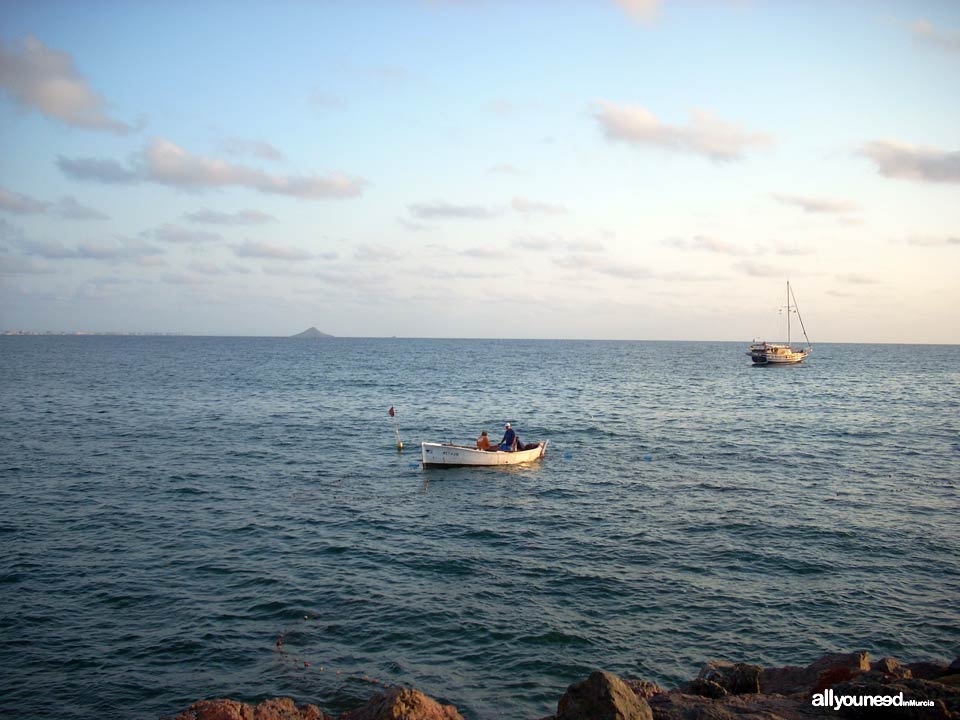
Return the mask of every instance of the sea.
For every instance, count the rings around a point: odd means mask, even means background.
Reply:
[[[806,664],[827,652],[867,649],[876,657],[949,660],[960,654],[960,346],[823,344],[796,367],[753,367],[742,343],[399,339],[0,336],[0,716],[31,718],[169,718],[201,698],[228,697],[249,702],[286,695],[336,714],[359,706],[387,686],[409,685],[458,708],[465,718],[534,720],[552,714],[565,689],[598,668],[671,686],[694,677],[704,662],[721,658],[767,665]],[[483,429],[498,439],[509,420],[524,442],[550,441],[540,463],[510,468],[423,469],[419,451],[422,440],[472,444]]]

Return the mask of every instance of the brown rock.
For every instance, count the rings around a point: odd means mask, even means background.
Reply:
[[[906,667],[910,670],[913,677],[919,679],[929,680],[944,675],[948,667],[946,663],[928,662],[922,661],[908,664]]]
[[[416,690],[403,687],[394,687],[383,693],[377,695],[361,708],[343,713],[339,720],[464,720],[454,705],[441,705],[435,700]]]
[[[879,715],[885,718],[909,720],[942,720],[960,717],[960,688],[953,688],[934,681],[911,679],[898,679],[888,682],[865,681],[858,679],[853,681],[837,685],[833,690],[837,696],[898,696],[901,692],[905,700],[926,700],[935,702],[932,707],[921,706],[887,707],[845,707],[840,710],[841,717],[856,718],[874,718]]]
[[[728,691],[722,686],[715,681],[698,678],[681,687],[682,693],[713,699],[717,699],[728,695]]]
[[[703,667],[697,678],[715,683],[731,694],[760,693],[760,675],[763,670],[760,666],[742,663],[733,663],[725,661],[712,661]]]
[[[618,676],[609,672],[595,671],[584,681],[570,685],[558,703],[557,720],[652,720],[653,716],[650,706],[645,699],[640,697]]]
[[[316,705],[297,706],[291,698],[273,698],[255,706],[250,704],[228,699],[217,699],[200,701],[192,705],[184,712],[176,716],[173,720],[328,720]]]
[[[655,682],[644,680],[623,680],[638,697],[647,700],[655,696],[667,693],[667,690]]]
[[[766,668],[761,671],[759,679],[761,692],[788,695],[799,693],[810,693],[819,687],[829,687],[831,682],[837,682],[855,677],[858,673],[870,671],[869,653],[865,651],[851,653],[825,655],[805,667],[788,666],[779,668]]]

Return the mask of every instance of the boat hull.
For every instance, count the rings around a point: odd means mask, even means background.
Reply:
[[[468,447],[451,444],[421,442],[422,462],[424,467],[449,467],[482,466],[517,465],[535,461],[544,457],[548,442],[539,443],[535,448],[528,450],[519,450],[514,452],[494,451],[483,451]]]
[[[772,365],[795,364],[803,361],[809,354],[809,350],[794,350],[788,346],[766,343],[752,346],[747,354],[751,357],[752,362],[756,365]]]

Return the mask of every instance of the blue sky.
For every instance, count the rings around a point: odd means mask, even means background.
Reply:
[[[312,325],[335,335],[740,340],[781,335],[784,282],[791,279],[813,341],[960,342],[960,4],[953,2],[823,2],[674,0],[466,2],[0,3],[0,329],[180,332],[195,334],[288,335]]]

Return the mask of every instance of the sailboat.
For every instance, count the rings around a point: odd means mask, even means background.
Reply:
[[[790,364],[798,363],[805,359],[812,351],[812,347],[806,333],[796,300],[788,280],[787,282],[787,340],[786,344],[753,341],[747,353],[755,365]],[[791,344],[791,330],[790,317],[792,312],[796,312],[806,341],[806,347],[799,349],[794,349]],[[791,307],[791,298],[793,302]]]

